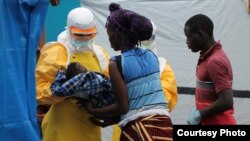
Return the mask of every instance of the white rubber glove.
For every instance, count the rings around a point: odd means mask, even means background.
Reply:
[[[191,111],[187,120],[188,125],[196,125],[200,124],[201,120],[201,116],[200,111],[195,108],[197,107],[193,107]]]

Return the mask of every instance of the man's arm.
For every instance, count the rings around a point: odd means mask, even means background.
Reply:
[[[201,112],[201,117],[203,118],[207,118],[221,113],[231,108],[233,108],[233,93],[231,88],[223,90],[222,91],[218,93],[219,97],[219,99],[217,100],[210,106],[199,112]]]

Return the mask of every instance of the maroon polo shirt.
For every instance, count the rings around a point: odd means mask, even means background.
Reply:
[[[201,52],[199,60],[197,65],[196,72],[196,105],[198,110],[202,110],[207,107],[214,103],[219,97],[219,93],[223,90],[230,88],[232,88],[232,83],[233,79],[232,68],[229,60],[227,56],[223,50],[222,49],[221,45],[218,41],[214,46],[209,48],[210,49],[205,52]],[[236,124],[236,121],[233,115],[234,113],[234,109],[230,109],[228,110],[215,116],[204,119],[201,124],[205,125],[207,124],[211,125],[230,124]]]

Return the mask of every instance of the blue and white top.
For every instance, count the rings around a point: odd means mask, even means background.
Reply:
[[[121,56],[121,69],[124,80],[126,84],[129,103],[129,112],[124,115],[122,115],[122,119],[120,123],[119,123],[123,128],[127,123],[136,119],[139,117],[153,115],[169,115],[166,99],[165,99],[161,83],[160,78],[159,62],[156,56],[152,51],[140,48],[136,48],[123,52]],[[111,60],[115,60],[116,58],[112,56]]]

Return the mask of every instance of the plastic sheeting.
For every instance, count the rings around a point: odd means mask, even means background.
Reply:
[[[41,141],[36,119],[36,104],[35,81],[35,71],[36,57],[35,55],[38,43],[43,26],[48,5],[49,0],[1,0],[0,3],[0,58],[0,126],[0,139],[6,141],[13,141],[17,140],[24,141]]]
[[[250,91],[250,87],[249,83],[250,77],[248,74],[250,70],[249,60],[250,56],[249,54],[250,50],[250,14],[247,13],[246,6],[244,0],[151,0],[100,0],[96,1],[92,0],[81,0],[82,4],[91,8],[96,16],[98,34],[96,42],[104,46],[110,54],[117,54],[110,47],[105,27],[104,26],[109,12],[108,7],[111,2],[119,3],[123,8],[132,10],[144,15],[153,20],[158,28],[156,39],[156,44],[158,51],[158,55],[166,58],[171,65],[176,75],[178,87],[195,87],[195,69],[198,59],[199,53],[193,54],[187,47],[183,30],[186,20],[196,14],[202,13],[207,15],[214,21],[214,36],[216,40],[220,40],[225,51],[228,55],[231,61],[234,75],[233,88],[236,90]]]
[[[243,0],[81,0],[82,4],[87,6],[92,9],[96,17],[98,32],[96,43],[97,43],[105,47],[111,55],[118,54],[111,49],[105,27],[104,28],[106,20],[109,13],[108,6],[111,2],[117,2],[124,8],[130,9],[138,12],[148,17],[153,20],[158,28],[156,40],[156,44],[158,49],[158,55],[166,58],[173,68],[176,75],[178,86],[189,87],[195,87],[195,66],[197,62],[199,54],[193,54],[187,47],[185,43],[185,38],[183,28],[186,20],[194,14],[202,13],[208,15],[214,22],[215,27],[214,34],[216,40],[220,40],[231,61],[233,67],[234,79],[233,85],[235,90],[250,90],[249,82],[250,78],[248,74],[250,70],[249,60],[250,44],[250,14],[247,13],[245,4]],[[170,114],[174,124],[186,124],[187,112],[191,109],[194,99],[194,95],[179,95],[179,99],[177,103],[177,107]],[[59,26],[55,24],[61,25],[57,32],[60,33],[66,25],[66,21],[67,11],[72,0],[65,0],[65,6],[61,13],[55,17],[51,15],[51,19],[48,20],[47,29],[47,36],[52,35]],[[249,110],[245,107],[249,107],[250,99],[248,98],[234,98],[234,104],[237,121],[240,124],[250,124],[250,119],[245,117],[250,117]],[[112,134],[112,126],[110,126],[102,129],[102,135],[103,141],[110,141]],[[64,15],[63,20],[60,16]],[[62,8],[61,5],[57,8]]]

